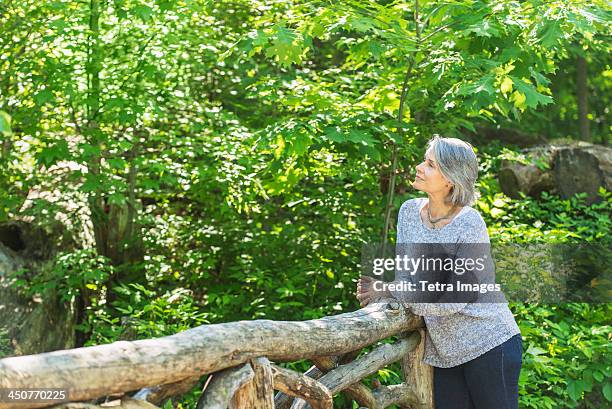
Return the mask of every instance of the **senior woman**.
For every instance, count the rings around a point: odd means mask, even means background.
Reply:
[[[434,401],[436,409],[518,409],[518,380],[522,364],[522,341],[519,328],[506,302],[406,302],[406,292],[389,289],[382,291],[374,290],[376,279],[362,275],[357,286],[357,297],[363,307],[379,297],[393,297],[403,302],[414,314],[423,316],[426,327],[424,362],[434,367]],[[477,210],[471,207],[477,197],[475,186],[478,173],[478,161],[471,144],[455,138],[442,138],[436,135],[428,143],[424,161],[416,167],[416,176],[411,186],[428,194],[426,198],[411,199],[402,204],[398,215],[397,236],[397,245],[412,243],[490,243],[485,222]],[[396,272],[396,282],[411,279]]]

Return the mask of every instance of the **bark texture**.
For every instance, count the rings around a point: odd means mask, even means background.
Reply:
[[[402,367],[403,377],[405,384],[410,385],[415,398],[418,403],[402,407],[413,409],[434,409],[433,394],[433,367],[424,363],[423,358],[425,347],[425,329],[419,327],[420,341],[417,347],[402,358]],[[386,400],[386,396],[382,400]]]
[[[330,409],[333,407],[332,394],[328,388],[320,382],[309,377],[282,367],[273,366],[275,388],[283,392],[288,395],[299,397],[304,397],[311,405],[314,409]],[[300,403],[295,401],[290,408],[294,408]]]
[[[274,409],[274,385],[272,369],[270,363],[267,359],[262,357],[251,360],[251,366],[254,372],[254,378],[248,382],[236,391],[230,402],[229,409]]]

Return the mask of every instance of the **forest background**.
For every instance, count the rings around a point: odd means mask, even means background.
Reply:
[[[602,188],[599,202],[587,205],[582,194],[565,200],[554,194],[514,199],[502,194],[496,177],[502,159],[525,161],[520,148],[562,137],[608,145],[610,129],[610,5],[604,1],[473,0],[423,1],[257,1],[152,0],[22,1],[0,0],[0,223],[20,220],[59,234],[47,261],[35,272],[24,269],[13,275],[13,285],[26,297],[58,301],[64,314],[74,311],[73,347],[162,336],[203,324],[259,318],[305,320],[359,309],[354,292],[362,244],[394,238],[394,220],[402,201],[421,195],[409,186],[426,141],[435,133],[472,141],[482,166],[478,186],[481,196],[475,206],[486,220],[493,243],[609,242],[612,195]],[[525,348],[519,395],[522,408],[601,408],[612,402],[610,304],[545,304],[512,302],[510,306],[521,328]],[[392,367],[372,376],[386,383],[398,383],[400,372]],[[198,392],[166,405],[194,407]],[[10,354],[6,337],[0,325],[0,356]],[[297,362],[292,368],[306,370],[307,362]],[[349,405],[338,395],[337,407]]]

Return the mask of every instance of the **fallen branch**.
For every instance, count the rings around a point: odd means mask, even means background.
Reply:
[[[384,367],[399,360],[418,345],[420,340],[420,336],[418,332],[413,332],[408,338],[402,339],[393,344],[382,344],[366,355],[348,364],[340,366],[321,377],[319,381],[328,387],[333,395]]]
[[[373,408],[382,409],[394,404],[412,408],[420,408],[420,402],[412,387],[405,383],[395,385],[381,386],[374,391],[375,402],[376,406]]]
[[[311,405],[313,409],[329,409],[333,408],[332,394],[327,387],[318,381],[302,374],[291,370],[274,365],[272,365],[272,370],[274,377],[274,388],[288,395],[304,398]],[[295,407],[295,403],[291,407]]]
[[[295,397],[286,394],[282,392],[278,392],[275,397],[274,401],[274,405],[275,409],[289,409]],[[311,378],[316,379],[320,378],[324,373],[316,366],[312,366],[309,370],[304,373],[304,375]]]

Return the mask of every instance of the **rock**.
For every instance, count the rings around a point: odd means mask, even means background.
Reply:
[[[29,299],[11,286],[12,280],[9,274],[25,267],[31,275],[40,272],[53,258],[58,251],[67,249],[61,247],[57,236],[25,222],[7,222],[0,224],[0,356],[25,355],[75,347],[75,314],[71,307],[63,304],[57,296],[48,295],[44,299]]]
[[[557,193],[563,198],[568,198],[579,192],[587,193],[586,202],[591,204],[601,199],[598,192],[600,186],[612,191],[612,148],[580,141],[563,140],[552,141],[548,144],[522,150],[526,160],[521,162],[505,159],[502,162],[498,177],[501,189],[508,196],[516,199],[520,198],[519,191],[534,197],[539,197],[542,192]]]
[[[555,182],[552,173],[546,169],[542,169],[534,164],[539,162],[543,166],[552,167],[552,161],[554,157],[555,147],[543,146],[539,147],[524,149],[523,152],[528,159],[529,164],[510,160],[503,160],[498,174],[498,178],[502,191],[511,198],[520,198],[519,191],[531,196],[539,197],[542,191],[552,192],[555,191]]]
[[[612,191],[612,148],[599,145],[589,145],[591,146],[569,147],[559,150],[555,158],[554,169],[553,175],[556,182],[557,189],[561,196],[565,198],[570,197],[579,192],[583,192],[587,193],[587,203],[594,203],[598,198],[598,191],[600,186],[604,186],[607,190]]]

